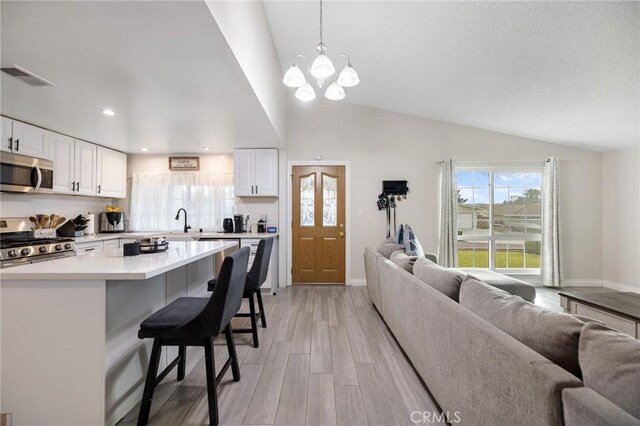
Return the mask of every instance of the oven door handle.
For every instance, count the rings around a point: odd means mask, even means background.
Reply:
[[[39,166],[37,164],[33,166],[32,175],[32,185],[36,191],[39,190],[42,183],[42,172]],[[36,181],[34,185],[34,183],[33,174],[34,170],[36,173]]]

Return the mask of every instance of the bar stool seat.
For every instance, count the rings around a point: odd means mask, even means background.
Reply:
[[[152,338],[153,342],[137,424],[141,426],[148,422],[155,387],[164,379],[171,370],[177,366],[177,381],[184,380],[186,369],[186,346],[199,346],[204,348],[205,356],[205,369],[210,425],[217,425],[219,421],[217,397],[217,387],[229,368],[231,367],[234,381],[240,381],[240,370],[230,321],[240,309],[246,278],[249,253],[249,248],[244,248],[224,258],[220,273],[220,279],[211,297],[181,297],[146,318],[140,325],[138,335],[139,339]],[[214,339],[221,334],[225,335],[229,357],[216,376],[213,346]],[[178,355],[162,372],[158,374],[162,348],[166,346],[178,346]]]
[[[158,331],[171,329],[187,323],[203,310],[209,301],[209,298],[203,297],[181,297],[153,314],[144,320],[140,325],[139,338],[155,337],[159,337]]]

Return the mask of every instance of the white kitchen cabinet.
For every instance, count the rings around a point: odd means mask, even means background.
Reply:
[[[75,193],[79,195],[91,195],[95,196],[97,194],[96,177],[96,168],[97,146],[91,143],[78,140],[75,140],[74,177],[76,189]]]
[[[0,147],[2,151],[8,152],[45,159],[50,159],[49,131],[41,128],[17,121],[2,117],[1,129],[2,137],[2,143]]]
[[[52,132],[50,134],[50,146],[52,153],[51,158],[53,162],[54,169],[53,180],[53,189],[54,193],[67,194],[75,194],[75,176],[74,172],[75,166],[74,162],[75,154],[75,140],[70,137]]]
[[[0,151],[8,152],[12,152],[13,141],[12,134],[13,120],[9,119],[5,117],[0,117],[0,130],[1,136],[0,147]]]
[[[103,147],[97,147],[97,183],[96,192],[98,196],[114,198],[126,198],[126,185],[127,163],[127,158],[126,154]]]
[[[120,248],[120,242],[117,238],[112,240],[107,240],[103,242],[103,247],[104,251],[111,251],[116,250]]]
[[[76,244],[76,251],[78,255],[95,252],[100,252],[104,250],[104,245],[102,241],[96,242],[80,243]]]
[[[234,153],[234,175],[235,179],[234,192],[235,196],[240,197],[278,197],[278,153],[277,149],[236,149]]]

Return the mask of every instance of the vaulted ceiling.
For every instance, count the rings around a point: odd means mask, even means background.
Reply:
[[[361,85],[347,90],[346,102],[467,125],[552,142],[598,150],[617,148],[639,143],[640,2],[485,2],[329,1],[324,3],[324,39],[330,57],[346,51],[360,76]],[[318,38],[318,1],[266,1],[265,7],[283,70],[289,67],[294,54],[301,53],[313,59]]]

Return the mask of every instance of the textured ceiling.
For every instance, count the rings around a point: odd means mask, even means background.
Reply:
[[[345,2],[329,1],[324,4],[324,40],[331,57],[347,51],[362,80],[360,86],[347,90],[346,102],[426,117],[547,141],[598,150],[604,150],[637,144],[639,140],[640,3],[631,2]],[[318,39],[318,2],[267,1],[265,7],[283,69],[287,69],[294,53],[302,53],[312,58]]]
[[[204,2],[138,2],[58,2],[2,2],[1,7],[1,66],[19,65],[55,83],[57,87],[35,88],[2,73],[1,113],[12,117],[128,152],[138,152],[145,146],[152,152],[199,152],[206,146],[217,152],[229,152],[235,147],[277,146],[279,139],[209,10]],[[107,106],[117,112],[116,117],[106,117],[99,112]]]

